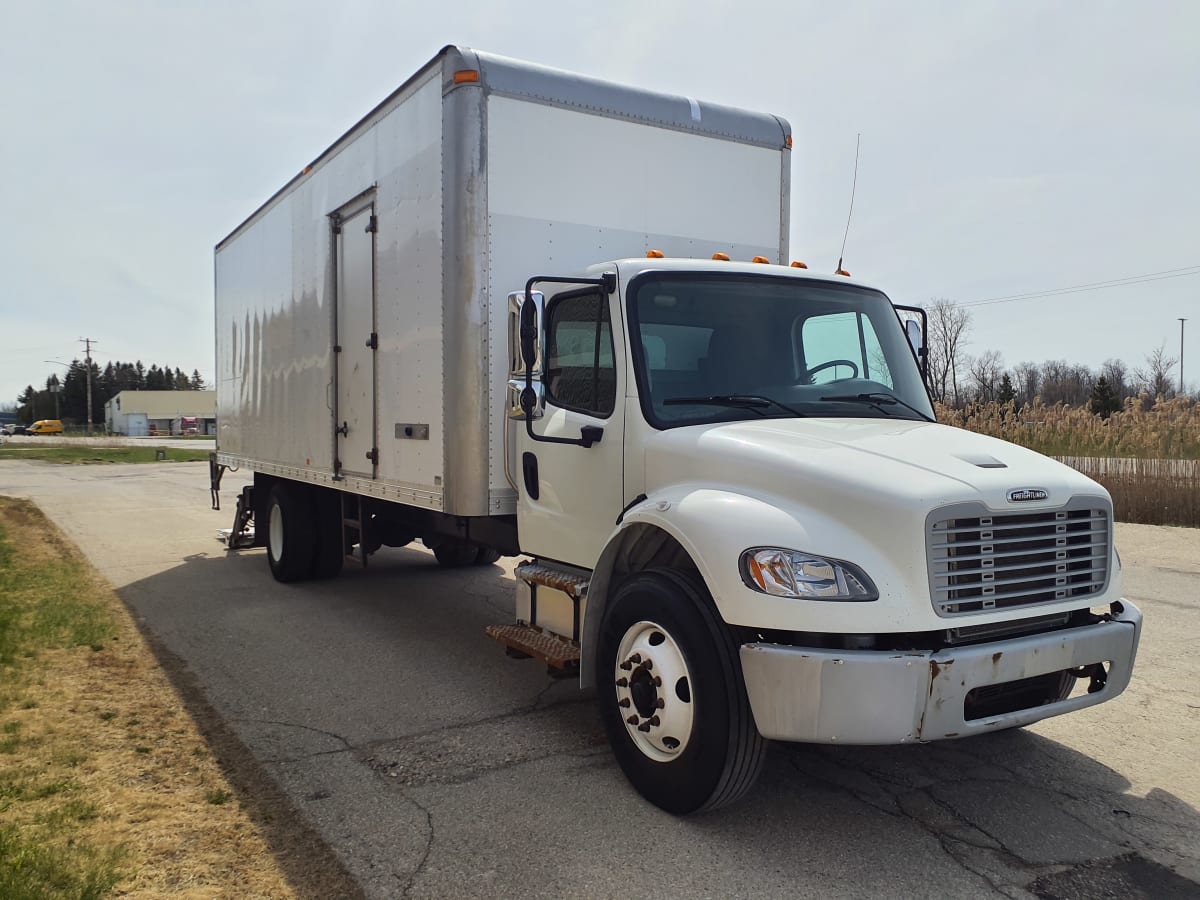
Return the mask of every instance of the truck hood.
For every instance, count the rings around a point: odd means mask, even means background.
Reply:
[[[939,424],[896,419],[782,418],[671,429],[655,433],[646,448],[646,486],[648,492],[687,482],[719,484],[734,492],[760,496],[791,497],[807,505],[827,508],[843,500],[873,503],[879,507],[900,506],[910,513],[953,503],[980,501],[993,510],[1033,510],[1058,507],[1074,494],[1106,495],[1102,487],[1069,467],[1014,444]],[[1047,492],[1046,500],[1012,503],[1008,492],[1031,488]]]

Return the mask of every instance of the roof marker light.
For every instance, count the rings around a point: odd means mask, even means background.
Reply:
[[[752,258],[751,262],[758,264],[769,264],[770,260],[766,257],[757,255]]]
[[[664,254],[662,251],[655,249],[651,249],[647,251],[646,256],[647,258],[658,259],[664,258]]]
[[[792,261],[790,265],[794,268],[804,269],[808,268],[807,264],[801,261]]]
[[[712,256],[712,260],[725,261],[730,261],[729,255],[723,252],[715,252]]]
[[[461,70],[454,73],[453,80],[454,84],[471,83],[477,83],[480,77],[478,70]]]
[[[835,272],[836,275],[842,275],[840,276],[850,277],[851,273],[843,268],[839,268]]]

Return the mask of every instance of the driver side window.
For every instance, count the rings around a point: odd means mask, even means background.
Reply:
[[[877,382],[890,388],[894,385],[880,343],[869,318],[857,312],[839,312],[826,315],[814,316],[797,322],[792,335],[797,357],[798,378],[808,373],[809,384],[822,384],[849,378],[861,378]]]

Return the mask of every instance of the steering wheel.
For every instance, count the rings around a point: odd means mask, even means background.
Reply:
[[[821,363],[805,371],[797,383],[812,383],[812,376],[817,373],[826,369],[841,366],[846,366],[853,370],[853,374],[849,378],[859,378],[859,368],[853,361],[844,359],[836,359]],[[833,379],[836,381],[848,379]]]

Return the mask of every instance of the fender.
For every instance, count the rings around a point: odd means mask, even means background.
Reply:
[[[700,573],[723,620],[730,625],[791,630],[836,630],[829,616],[855,606],[855,618],[860,618],[869,604],[875,630],[881,626],[881,603],[859,604],[811,603],[761,594],[744,586],[739,570],[740,552],[752,546],[781,546],[851,560],[865,567],[881,591],[902,597],[908,580],[894,573],[894,564],[884,559],[871,541],[821,510],[804,506],[793,499],[754,496],[701,484],[679,484],[651,494],[625,515],[610,537],[594,569],[589,590],[582,637],[581,687],[594,686],[595,675],[594,649],[609,594],[622,575],[645,567],[645,558],[664,565],[661,546],[674,541]],[[923,535],[915,534],[911,557],[917,563],[909,577],[925,580]],[[897,602],[884,618],[903,628],[904,606]],[[873,630],[855,621],[846,631]],[[639,547],[645,543],[657,544],[637,553]]]

